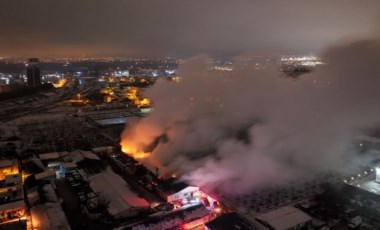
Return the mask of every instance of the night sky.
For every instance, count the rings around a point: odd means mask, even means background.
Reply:
[[[143,57],[166,56],[187,57],[202,54],[223,56],[234,55],[243,52],[281,52],[294,53],[317,52],[325,46],[347,40],[373,36],[379,32],[380,10],[380,1],[374,0],[325,0],[315,1],[293,0],[282,1],[236,0],[93,0],[66,0],[62,1],[48,0],[0,0],[0,56],[110,56]]]

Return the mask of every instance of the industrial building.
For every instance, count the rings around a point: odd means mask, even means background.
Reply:
[[[225,229],[234,230],[269,230],[269,228],[265,226],[254,220],[247,219],[235,212],[230,212],[232,213],[227,213],[223,214],[209,222],[205,224],[205,229],[208,230],[221,230]]]
[[[90,185],[91,189],[96,193],[100,194],[109,200],[109,205],[108,210],[109,214],[116,218],[132,216],[150,209],[150,205],[147,201],[140,197],[129,189],[127,184],[121,177],[109,170],[106,171],[88,178]]]
[[[166,184],[160,188],[158,188],[158,193],[166,202],[171,203],[175,202],[176,201],[185,199],[189,199],[194,198],[195,194],[199,192],[199,187],[194,186],[190,186],[183,182],[176,182],[178,183]]]
[[[55,180],[56,178],[56,172],[53,170],[44,170],[46,171],[36,174],[35,175],[35,179],[38,180]]]
[[[123,229],[142,230],[152,230],[175,229],[194,229],[199,226],[203,225],[211,219],[211,216],[208,210],[202,203],[198,205],[189,207],[185,209],[175,210],[177,211],[170,212],[166,214],[154,216],[149,217],[142,221],[138,223],[129,225],[130,226],[124,226],[117,229],[119,230]]]
[[[311,217],[302,211],[292,206],[285,206],[268,212],[260,215],[256,217],[256,220],[273,230],[281,230],[302,229],[302,228],[306,229],[310,228],[312,224],[312,217]]]

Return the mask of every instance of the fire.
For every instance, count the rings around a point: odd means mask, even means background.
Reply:
[[[120,144],[122,152],[129,155],[135,159],[142,159],[151,158],[152,153],[150,152],[153,150],[148,148],[154,140],[159,136],[162,135],[162,131],[159,127],[153,126],[150,123],[133,120],[131,121],[126,129],[122,132]],[[153,159],[149,159],[150,163]]]
[[[143,159],[148,157],[150,155],[148,153],[140,152],[136,152],[138,153],[133,153],[132,156],[134,159]]]
[[[138,147],[131,144],[128,144],[122,141],[121,144],[122,153],[123,152],[131,156],[135,159],[142,159],[147,158],[150,154],[140,150]]]

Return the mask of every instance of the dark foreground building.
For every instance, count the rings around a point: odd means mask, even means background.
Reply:
[[[32,87],[41,85],[41,72],[39,66],[39,59],[37,58],[29,58],[26,66],[27,84]]]

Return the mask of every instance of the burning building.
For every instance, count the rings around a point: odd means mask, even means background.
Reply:
[[[155,216],[151,216],[138,223],[125,226],[118,228],[119,230],[123,229],[142,230],[152,230],[175,229],[193,229],[199,226],[199,227],[203,225],[211,219],[211,216],[207,208],[204,205],[200,204],[199,205],[193,206],[187,208],[174,211],[163,215]]]
[[[1,186],[0,191],[0,218],[1,224],[5,224],[17,220],[26,221],[26,205],[24,201],[23,185],[22,174],[19,169],[17,162],[13,160],[2,160],[0,163],[0,182]]]
[[[234,229],[239,230],[269,230],[269,228],[259,223],[258,221],[245,218],[237,213],[236,212],[233,212],[229,213],[223,214],[209,222],[205,224],[205,229],[208,230]]]
[[[160,188],[159,189],[158,191],[160,196],[169,203],[170,202],[180,201],[189,199],[193,199],[199,192],[199,187],[194,186],[190,186],[185,183],[181,182],[170,184],[166,184]]]
[[[109,199],[109,203],[108,210],[109,214],[116,218],[126,217],[135,215],[141,212],[147,211],[150,207],[149,203],[145,200],[139,197],[127,187],[126,182],[119,176],[111,171],[107,171],[88,178],[92,189],[95,193],[99,193],[104,195],[106,199]]]

